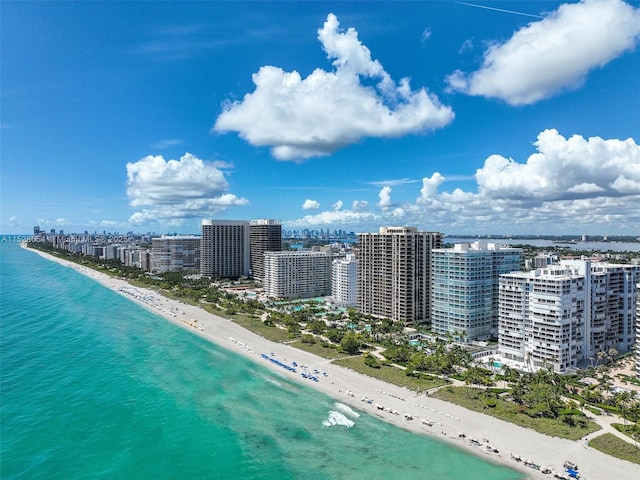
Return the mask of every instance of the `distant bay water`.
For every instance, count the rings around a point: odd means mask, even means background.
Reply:
[[[523,474],[488,462],[431,438],[414,435],[365,414],[343,416],[344,409],[332,399],[214,345],[170,323],[78,273],[13,245],[0,245],[1,300],[0,337],[1,372],[0,479],[26,479],[292,479],[451,479],[482,480],[521,479]]]
[[[459,243],[472,243],[476,241],[484,241],[490,243],[496,243],[504,245],[529,245],[535,247],[562,247],[580,251],[597,251],[606,252],[610,251],[615,252],[640,252],[640,242],[619,242],[589,241],[585,242],[581,241],[575,241],[575,243],[561,242],[553,242],[552,240],[534,239],[483,238],[461,237],[445,237],[443,242],[452,244]],[[357,238],[338,239],[339,242],[350,243],[357,243]],[[304,242],[290,244],[292,248],[299,250],[304,247]]]
[[[446,237],[444,242],[451,243],[471,243],[477,241],[483,241],[492,243],[515,245],[530,245],[536,247],[561,247],[568,248],[572,250],[598,251],[605,252],[609,251],[616,252],[640,252],[640,242],[630,242],[578,241],[574,243],[554,242],[550,240],[534,239],[512,239],[498,238],[494,239],[486,238],[466,238]]]

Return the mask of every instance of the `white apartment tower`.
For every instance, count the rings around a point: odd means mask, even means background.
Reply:
[[[551,366],[556,371],[562,372],[577,365],[584,355],[584,315],[586,299],[584,277],[574,268],[552,265],[547,268],[526,272],[514,272],[500,276],[499,284],[499,351],[502,356],[519,364],[523,368],[531,370]]]
[[[171,271],[200,271],[200,246],[201,240],[199,236],[164,236],[157,238],[152,238],[151,271],[161,273]]]
[[[314,251],[282,251],[278,252],[264,252],[264,263],[265,271],[263,283],[264,292],[267,296],[275,298],[310,298],[331,295],[331,267],[332,257],[329,253]]]
[[[240,220],[202,220],[202,227],[200,269],[201,274],[214,278],[236,278],[249,275],[250,259],[249,222]]]
[[[520,270],[521,249],[505,247],[495,243],[475,242],[456,244],[453,248],[435,249],[431,251],[431,293],[430,316],[433,331],[444,336],[450,333],[456,341],[487,340],[498,338],[498,307],[499,275]]]
[[[253,220],[249,222],[250,234],[250,270],[252,278],[262,281],[264,277],[264,253],[271,251],[282,251],[282,224],[280,220],[266,219],[260,220]]]
[[[524,273],[513,273],[501,276],[499,296],[499,350],[504,357],[535,369],[550,364],[557,371],[561,372],[597,356],[601,352],[609,353],[613,348],[621,353],[632,349],[635,339],[637,293],[634,287],[640,280],[640,266],[594,263],[584,260],[562,260],[558,266],[553,266]]]
[[[357,306],[357,280],[358,264],[355,254],[347,254],[345,258],[334,259],[332,263],[331,286],[331,294],[336,305],[342,307],[353,307]]]
[[[637,297],[635,286],[640,280],[640,265],[630,265],[612,264],[601,262],[593,263],[587,260],[562,260],[560,264],[574,266],[585,278],[586,283],[589,287],[587,294],[587,308],[585,312],[586,333],[585,338],[585,350],[591,356],[614,349],[621,353],[631,350],[635,343],[635,305]]]
[[[403,322],[407,324],[421,324],[429,322],[429,299],[430,259],[431,249],[442,247],[442,233],[419,231],[414,227],[380,227],[379,233],[358,233],[359,244],[356,254],[358,262],[358,285],[357,300],[358,310],[363,313]]]
[[[635,355],[636,375],[639,380],[640,378],[640,282],[636,286],[636,332]]]

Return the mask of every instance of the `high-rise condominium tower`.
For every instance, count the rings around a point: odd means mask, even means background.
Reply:
[[[357,305],[360,312],[404,322],[408,324],[421,324],[429,322],[429,286],[431,249],[442,247],[442,233],[418,231],[416,227],[380,227],[379,233],[358,233],[359,245],[355,255],[358,261],[358,282]]]
[[[622,353],[631,350],[635,341],[635,307],[637,296],[634,286],[640,279],[640,266],[593,263],[586,260],[562,260],[560,264],[528,272],[512,273],[500,276],[499,289],[499,351],[502,356],[531,369],[543,368],[549,365],[559,372],[590,362],[598,362],[612,354],[612,350]]]
[[[475,242],[457,244],[452,248],[432,250],[431,261],[431,321],[433,331],[441,335],[451,334],[456,341],[484,340],[498,339],[498,291],[500,275],[520,270],[521,249],[503,247],[497,243]]]
[[[354,254],[347,254],[345,258],[334,259],[332,262],[331,285],[331,294],[333,298],[333,302],[340,307],[353,307],[357,306],[357,277],[358,263]]]
[[[636,286],[636,331],[635,354],[636,376],[640,380],[640,282]]]
[[[213,278],[236,278],[249,275],[250,259],[249,222],[240,220],[202,220],[202,227],[200,273]]]
[[[332,257],[328,252],[310,251],[282,251],[278,252],[265,252],[265,274],[263,283],[265,295],[276,298],[311,298],[329,295],[331,291],[331,265]]]
[[[250,228],[250,266],[251,276],[255,279],[260,281],[264,280],[264,252],[282,251],[282,224],[280,220],[266,219],[259,220],[253,220],[249,222]]]
[[[200,250],[201,238],[198,236],[163,236],[161,237],[152,239],[152,248],[151,267],[152,271],[161,273],[171,271],[200,271]]]

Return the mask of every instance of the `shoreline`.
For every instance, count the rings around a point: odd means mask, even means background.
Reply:
[[[420,435],[427,435],[488,461],[519,471],[531,479],[555,478],[511,459],[513,454],[541,466],[547,466],[556,472],[563,473],[562,465],[567,460],[577,464],[582,477],[589,480],[607,478],[640,478],[640,466],[612,457],[590,447],[581,441],[572,441],[544,435],[508,422],[390,384],[331,363],[331,359],[325,359],[282,343],[275,343],[245,329],[232,321],[209,313],[201,308],[170,299],[151,289],[133,286],[126,281],[51,255],[38,250],[28,249],[48,260],[73,269],[169,321],[225,349],[241,355],[289,379],[311,387],[340,402],[396,426]],[[318,381],[302,376],[303,367]],[[488,443],[493,447],[491,452],[487,450]],[[474,445],[470,439],[477,439]]]

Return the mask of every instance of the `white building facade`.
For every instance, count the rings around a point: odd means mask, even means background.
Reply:
[[[635,307],[637,296],[635,286],[640,280],[640,265],[626,265],[597,262],[593,263],[586,260],[562,260],[561,264],[575,266],[585,277],[586,282],[590,287],[587,300],[590,307],[586,311],[586,322],[588,334],[585,340],[585,348],[592,356],[600,352],[609,352],[612,348],[622,353],[631,350],[635,343]]]
[[[332,262],[331,285],[331,294],[334,304],[340,307],[353,307],[357,306],[357,297],[358,285],[357,281],[358,265],[355,254],[347,254],[345,258],[334,259]]]
[[[640,378],[640,282],[636,286],[636,334],[635,353],[636,375],[639,380]]]
[[[583,359],[584,334],[585,326],[584,313],[586,300],[584,276],[575,269],[561,266],[550,266],[545,269],[502,275],[499,282],[499,352],[504,358],[514,361],[522,368],[530,370],[551,366],[556,371],[561,372],[575,366]]]
[[[550,365],[559,373],[597,358],[598,353],[610,354],[614,350],[621,353],[631,350],[636,340],[636,312],[637,292],[634,287],[640,280],[640,266],[593,263],[586,260],[562,260],[560,264],[524,273],[514,273],[501,276],[499,289],[499,350],[501,355],[520,364],[525,368],[541,368]]]
[[[280,252],[264,252],[264,263],[265,271],[263,285],[265,295],[274,298],[310,298],[331,295],[331,275],[332,255],[325,252],[307,251],[282,251]]]

